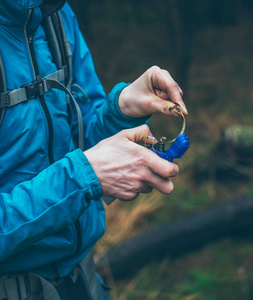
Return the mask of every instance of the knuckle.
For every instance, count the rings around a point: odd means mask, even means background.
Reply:
[[[128,129],[124,129],[120,131],[116,134],[120,137],[122,137],[126,136],[129,130]]]
[[[171,87],[176,90],[180,89],[179,88],[178,84],[173,80],[171,83]]]
[[[122,193],[119,198],[120,201],[129,201],[133,200],[136,195],[137,194],[130,191],[126,191]]]
[[[165,170],[165,177],[168,178],[174,173],[173,170],[174,172],[173,168],[173,164],[169,164],[169,166],[168,164]]]
[[[170,75],[169,71],[165,69],[162,69],[163,72]]]
[[[165,178],[169,178],[171,175],[171,168],[169,165],[165,170]]]
[[[141,125],[142,130],[146,133],[145,134],[147,133],[148,135],[150,132],[150,130],[148,125],[146,124],[142,124],[144,125]]]
[[[172,170],[174,174],[178,174],[179,173],[179,169],[178,165],[174,164],[172,164]]]
[[[139,193],[143,190],[143,184],[141,178],[141,177],[140,175],[135,185],[135,187],[132,192]]]
[[[144,173],[146,173],[149,165],[150,160],[153,159],[153,154],[150,149],[145,148],[147,147],[141,147],[139,153],[138,158],[139,168],[139,172]],[[152,144],[152,141],[148,140],[147,143]],[[151,136],[151,134],[147,135],[150,136]]]
[[[159,67],[155,65],[151,67],[150,67],[148,71],[151,73],[156,73],[161,72],[161,71],[160,67]]]
[[[136,155],[135,160],[136,160],[135,163],[138,168],[139,168],[138,173],[140,175],[142,174],[142,170],[141,168],[146,165],[146,157],[147,156],[143,155],[143,151],[137,151],[135,155]],[[139,149],[142,150],[144,149]]]
[[[127,200],[130,201],[131,201],[137,198],[139,194],[140,193],[132,193],[130,194],[129,195],[129,196]]]
[[[148,172],[143,172],[142,177],[142,181],[145,182],[150,182],[150,178],[148,174],[146,173]]]

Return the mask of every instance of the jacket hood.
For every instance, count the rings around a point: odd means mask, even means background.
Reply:
[[[43,18],[47,16],[60,9],[65,4],[66,0],[15,0],[17,1],[9,0],[0,0],[0,24],[4,25],[13,26],[22,26],[26,23],[27,17],[28,19],[29,10],[39,6],[41,10]]]

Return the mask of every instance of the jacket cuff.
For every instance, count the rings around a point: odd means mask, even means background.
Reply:
[[[76,166],[78,170],[78,182],[80,186],[84,188],[87,187],[87,184],[90,185],[93,193],[93,199],[97,199],[101,197],[102,195],[102,190],[98,179],[91,165],[81,149],[77,149],[66,156],[70,155],[73,157],[71,157],[73,162]]]
[[[124,88],[130,85],[132,83],[127,83],[121,82],[116,85],[109,94],[108,97],[109,104],[113,113],[116,117],[122,121],[130,124],[135,127],[138,126],[139,126],[147,122],[150,116],[146,117],[136,118],[129,117],[122,113],[122,112],[119,107],[118,101],[120,94]]]

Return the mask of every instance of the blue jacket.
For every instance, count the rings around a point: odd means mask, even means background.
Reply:
[[[94,245],[103,234],[105,229],[105,217],[104,208],[100,198],[102,194],[99,181],[90,164],[81,150],[74,148],[68,117],[65,94],[61,91],[53,89],[44,95],[44,101],[51,117],[53,132],[52,148],[49,147],[49,125],[40,101],[37,97],[7,109],[0,130],[0,276],[27,270],[34,272],[46,278],[53,278],[57,275],[66,276]],[[56,71],[56,67],[52,60],[43,28],[40,24],[42,16],[41,10],[42,0],[21,0],[17,1],[1,0],[0,5],[0,51],[5,69],[8,91],[18,88],[35,80],[28,44],[28,36],[33,35],[33,46],[41,78]],[[90,52],[79,30],[75,16],[67,3],[60,9],[68,40],[72,47],[73,83],[78,83],[88,95],[91,101],[84,103],[77,99],[83,115],[85,148],[90,148],[101,140],[110,136],[123,129],[142,125],[146,120],[129,118],[122,114],[118,106],[118,96],[126,84],[119,83],[106,98],[103,88],[95,72]],[[74,116],[72,134],[77,137],[77,120]],[[55,162],[50,165],[49,156],[50,150]]]

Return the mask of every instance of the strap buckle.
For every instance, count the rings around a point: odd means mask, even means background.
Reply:
[[[37,76],[37,79],[31,83],[25,86],[24,87],[26,92],[27,98],[28,99],[32,99],[36,97],[39,97],[43,95],[48,91],[45,79],[41,79],[41,77],[39,76]]]
[[[64,78],[65,80],[68,76],[68,69],[67,65],[64,65],[62,68],[64,74]]]
[[[7,299],[24,300],[28,299],[31,295],[31,290],[29,282],[28,274],[24,273],[26,274],[22,274],[15,276],[8,276],[10,277],[4,279],[3,282],[3,288],[5,293],[7,297]]]
[[[0,101],[0,108],[5,108],[6,106],[9,107],[10,105],[10,100],[8,96],[8,92],[4,92],[6,93],[1,93],[0,96],[1,94]]]

